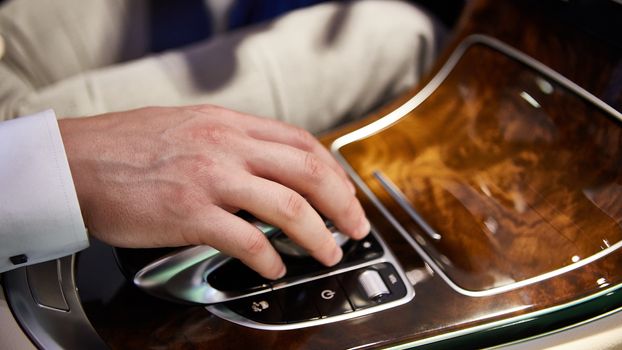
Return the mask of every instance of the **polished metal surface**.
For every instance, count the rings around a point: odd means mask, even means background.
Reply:
[[[252,292],[246,291],[221,291],[212,287],[205,277],[231,258],[221,254],[214,248],[207,246],[194,246],[165,256],[146,266],[135,275],[133,281],[136,286],[155,296],[167,299],[204,304],[209,304],[222,302],[261,293],[269,290],[267,285],[263,288]]]
[[[389,294],[389,290],[378,272],[374,270],[367,270],[359,275],[358,279],[360,284],[364,290],[367,296],[371,300]]]
[[[160,258],[147,265],[135,274],[133,281],[136,286],[155,296],[167,299],[194,303],[207,304],[222,302],[267,291],[268,286],[252,292],[246,291],[221,291],[212,287],[205,277],[231,258],[221,253],[208,245],[184,248]],[[268,237],[278,232],[278,228],[258,220],[249,221]]]
[[[224,302],[263,293],[271,290],[267,284],[250,290],[222,291],[214,288],[209,282],[206,276],[231,259],[214,248],[207,246],[196,246],[179,250],[156,260],[144,267],[135,274],[133,281],[135,285],[153,295],[167,299],[204,304],[212,304]],[[276,235],[272,241],[276,249],[282,253],[294,256],[308,256],[306,252],[283,234],[277,234],[278,229],[268,224],[256,220],[251,222],[268,237]],[[331,226],[330,229],[337,244],[342,245],[347,242],[349,238],[338,231],[335,227]]]
[[[395,185],[380,171],[375,171],[374,175],[378,180],[384,188],[393,198],[410,216],[431,238],[435,240],[439,240],[442,238],[440,234],[435,231],[416,210],[408,201],[408,200]]]
[[[3,279],[7,300],[20,324],[33,342],[41,349],[108,349],[106,345],[93,328],[84,311],[77,290],[75,278],[75,254],[56,260],[41,263],[35,269],[40,270],[57,271],[57,273],[45,279],[38,280],[36,284],[30,284],[26,268],[15,269],[4,274]],[[59,283],[62,294],[61,308],[58,308],[40,304],[41,300],[59,300],[57,296],[45,296],[49,293],[55,294],[59,293],[58,288]]]

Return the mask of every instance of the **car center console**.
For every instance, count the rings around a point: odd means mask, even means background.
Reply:
[[[179,250],[116,250],[97,242],[80,255],[5,273],[3,283],[11,308],[25,331],[41,347],[74,348],[87,343],[89,348],[257,348],[467,348],[494,346],[586,322],[620,310],[622,304],[622,88],[619,71],[622,49],[574,22],[572,2],[535,0],[499,2],[480,0],[469,2],[446,53],[425,83],[366,120],[325,136],[323,140],[354,180],[373,229],[362,241],[343,241],[344,259],[331,269],[297,253],[276,228],[259,225],[281,254],[289,273],[278,281],[267,281],[240,263],[205,247],[190,247]],[[588,9],[614,4],[608,1],[591,4]]]

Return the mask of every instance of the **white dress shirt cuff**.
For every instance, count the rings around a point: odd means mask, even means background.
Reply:
[[[88,239],[60,132],[54,111],[49,110],[32,115],[0,123],[0,273],[19,266],[32,264],[57,258],[74,253],[88,246]]]

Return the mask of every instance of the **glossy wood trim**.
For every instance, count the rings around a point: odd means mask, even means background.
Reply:
[[[522,240],[522,236],[532,234],[523,230],[544,231],[546,226],[540,225],[533,227],[533,225],[511,227],[520,224],[525,215],[510,211],[502,214],[495,210],[504,206],[494,204],[495,200],[488,201],[495,206],[487,209],[490,211],[488,219],[494,218],[495,227],[491,233],[488,227],[476,241],[468,237],[479,229],[470,226],[471,234],[454,233],[459,236],[452,238],[452,235],[446,236],[443,241],[455,239],[455,252],[444,250],[451,243],[439,243],[441,237],[410,204],[417,197],[409,199],[382,174],[382,168],[391,168],[395,176],[401,176],[408,191],[429,194],[423,199],[428,204],[435,201],[438,195],[432,195],[439,191],[446,191],[438,186],[431,186],[440,175],[449,171],[452,172],[453,181],[470,181],[474,179],[458,179],[462,171],[445,164],[455,163],[459,154],[449,152],[462,152],[471,140],[478,145],[497,152],[497,162],[491,163],[485,160],[483,164],[498,166],[499,161],[506,163],[509,158],[511,164],[516,155],[516,147],[522,147],[522,152],[531,152],[532,160],[538,162],[538,149],[530,149],[525,141],[528,133],[537,134],[542,127],[549,129],[555,125],[538,123],[561,123],[555,132],[556,138],[578,139],[572,135],[586,129],[590,123],[603,129],[595,132],[601,147],[615,147],[609,152],[614,159],[622,157],[615,148],[621,138],[620,122],[622,122],[621,114],[562,76],[521,53],[491,37],[476,35],[466,38],[429,84],[409,100],[385,116],[359,129],[338,138],[330,146],[338,159],[365,193],[409,242],[424,257],[424,259],[453,288],[461,294],[478,297],[499,293],[540,282],[571,270],[581,268],[613,252],[622,246],[621,216],[607,203],[613,217],[612,228],[600,236],[600,232],[605,227],[596,220],[610,221],[607,215],[600,217],[597,214],[600,210],[593,208],[589,202],[581,205],[587,210],[596,210],[592,215],[597,215],[589,221],[585,217],[582,219],[584,228],[571,234],[577,240],[586,241],[580,245],[592,247],[590,252],[584,250],[569,252],[573,260],[572,263],[558,262],[558,267],[540,267],[535,275],[530,275],[512,283],[473,289],[461,287],[455,280],[447,276],[452,272],[445,272],[442,265],[460,275],[469,276],[461,279],[471,285],[478,280],[478,273],[467,273],[473,264],[454,267],[472,252],[480,255],[475,260],[486,260],[493,250],[483,251],[478,247],[483,240],[491,244],[491,250],[500,240]],[[531,265],[525,259],[542,262],[552,260],[547,255],[551,252],[533,245],[531,248],[520,241],[518,245],[508,244],[503,250],[497,251],[496,264],[502,263],[505,255],[510,258],[523,255],[523,266]],[[520,137],[520,142],[512,141],[512,146],[501,146],[511,141],[504,141],[503,137],[493,137],[494,143],[475,135],[473,120],[488,118],[489,121],[507,123],[507,118],[516,120],[504,126],[512,138]],[[522,82],[528,76],[533,86],[536,82],[547,85],[538,88],[547,90],[539,98],[545,99],[547,106],[542,107],[527,93],[529,82]],[[508,196],[496,183],[510,181],[510,186],[520,188],[529,185],[531,181],[514,182],[502,173],[489,184],[497,192],[495,195]],[[456,211],[445,212],[444,205],[435,206],[426,217],[432,217],[440,225],[446,217],[459,219]],[[500,81],[498,75],[479,76],[475,64],[486,67],[481,71],[499,71],[521,76],[520,80],[502,77]],[[549,219],[553,226],[547,226],[555,232],[558,229],[560,220],[566,221],[570,219],[565,213],[548,210],[549,215],[555,216]],[[527,109],[503,112],[503,105],[516,103],[514,100],[523,98]],[[535,171],[542,172],[542,167],[519,166],[520,177],[536,176]],[[606,163],[612,168],[596,172],[605,172],[605,176],[612,181],[611,176],[620,177],[615,161]],[[514,272],[507,272],[505,278],[514,279],[521,275],[521,266],[518,260],[510,265]],[[468,162],[477,164],[490,156],[483,152],[472,152]],[[603,150],[581,150],[580,154],[587,158],[596,158]],[[486,206],[486,196],[477,197],[475,194],[464,200]],[[454,102],[448,103],[455,106],[449,109],[437,108],[439,98],[442,103],[455,97]],[[515,95],[507,94],[491,97],[497,90],[518,89]],[[494,265],[487,266],[487,271],[480,271],[492,279],[492,274],[504,273],[496,270]],[[389,196],[384,196],[370,189],[377,181]],[[571,214],[577,219],[582,216],[578,202],[567,210],[579,211]],[[502,133],[500,126],[480,130],[480,133]],[[426,167],[420,168],[413,164],[418,163],[419,152],[425,156]],[[425,153],[439,148],[444,149],[444,155],[435,154],[433,158]],[[556,141],[561,145],[549,150],[557,154],[565,150],[562,148],[565,141]],[[405,228],[413,220],[417,224],[420,233]],[[527,202],[529,212],[534,213],[540,222],[543,218],[533,210],[547,210],[537,209]],[[584,106],[560,115],[567,105]],[[459,232],[468,226],[467,222],[452,225]],[[408,214],[405,222],[396,218],[399,211]],[[570,169],[579,158],[569,160],[564,166]],[[547,191],[551,191],[555,179],[534,180],[537,182],[552,181]],[[466,51],[480,50],[469,58],[464,57]],[[476,170],[479,175],[488,178],[491,172]],[[511,223],[507,230],[498,230],[498,225]],[[460,138],[461,130],[469,129],[469,135]],[[432,236],[432,241],[427,243],[431,248],[425,248],[426,236]],[[413,181],[425,181],[418,186],[423,188],[413,188]],[[576,231],[573,226],[560,227],[569,232]],[[570,129],[563,124],[583,123]],[[560,188],[560,192],[575,191],[575,188]],[[608,194],[616,198],[614,177],[612,182],[614,192]],[[516,193],[520,198],[530,197],[527,193]],[[547,194],[559,200],[562,194]],[[525,249],[530,252],[527,257],[519,251]],[[488,53],[476,47],[484,44]],[[422,179],[419,174],[428,172],[430,175]],[[503,59],[506,65],[514,65],[503,68],[502,62],[495,62]],[[542,119],[535,124],[532,115]],[[430,162],[436,162],[436,168],[430,169]],[[573,155],[572,149],[566,149],[567,155]],[[607,180],[598,178],[593,180],[599,183]],[[593,169],[575,170],[588,173]],[[476,83],[477,80],[487,80],[483,84]],[[560,95],[554,98],[547,97],[549,94]],[[608,133],[603,140],[599,134]],[[528,130],[521,124],[529,123]],[[595,248],[590,241],[597,240]],[[432,106],[419,113],[419,109]],[[449,198],[459,199],[449,193]],[[552,113],[549,118],[545,109]],[[582,181],[580,174],[575,180]],[[579,186],[589,187],[586,182]],[[486,234],[495,234],[488,239]],[[507,231],[507,236],[499,236]],[[586,237],[577,237],[580,233]],[[544,172],[549,177],[551,172]],[[515,246],[518,251],[512,251]],[[453,131],[442,130],[448,128]],[[596,166],[584,164],[582,166]]]

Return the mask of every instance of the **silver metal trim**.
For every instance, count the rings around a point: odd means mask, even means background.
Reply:
[[[404,117],[432,94],[447,77],[467,49],[471,46],[477,44],[482,44],[499,51],[550,78],[615,118],[622,121],[622,114],[560,74],[525,54],[496,39],[484,35],[476,34],[468,37],[459,45],[433,79],[418,93],[399,107],[385,116],[361,128],[347,134],[335,140],[331,145],[331,151],[354,181],[369,198],[372,202],[424,260],[452,289],[464,295],[474,297],[481,297],[493,295],[516,289],[554,277],[588,264],[609,254],[622,246],[621,241],[587,258],[555,270],[517,282],[506,285],[485,290],[474,291],[460,287],[450,279],[436,262],[405,229],[374,194],[347,161],[340,151],[342,147],[353,142],[369,137],[389,127]]]
[[[535,335],[529,337],[506,343],[501,344],[488,348],[488,350],[499,349],[505,348],[508,346],[528,342],[540,338],[571,330],[578,327],[583,326],[595,321],[611,316],[615,315],[617,313],[622,313],[622,307],[620,307],[607,312],[603,314],[598,315],[574,324],[568,325],[564,327],[539,334]],[[530,318],[536,317],[535,315]]]
[[[406,288],[406,295],[402,298],[389,302],[368,308],[354,311],[345,314],[306,321],[284,324],[265,324],[250,320],[232,311],[223,304],[214,304],[205,307],[209,312],[219,317],[237,324],[257,329],[268,330],[287,330],[304,328],[319,325],[337,322],[378,312],[392,308],[407,303],[415,296],[415,292],[398,261],[378,234],[373,226],[371,232],[377,240],[383,249],[384,255],[378,258],[368,261],[361,264],[338,270],[319,276],[304,279],[300,279],[293,283],[286,285],[290,286],[307,282],[324,277],[331,276],[383,262],[391,263],[394,267],[400,277]],[[276,290],[287,286],[281,286]]]
[[[400,206],[424,231],[430,237],[435,240],[439,240],[443,237],[435,231],[416,210],[396,185],[380,171],[378,170],[373,172],[374,177],[380,182],[383,187]]]
[[[622,284],[620,284],[597,293],[574,301],[553,307],[497,321],[459,330],[430,337],[386,348],[385,350],[398,350],[411,349],[416,347],[466,335],[487,330],[488,329],[498,328],[520,322],[524,322],[537,317],[565,309],[569,307],[593,300],[597,298],[605,296],[622,288]],[[586,323],[598,319],[602,318],[611,314],[622,310],[621,307],[606,313],[567,327],[554,331],[535,336],[534,337],[542,336]],[[494,348],[510,344],[503,344],[492,348]]]
[[[151,263],[136,273],[133,280],[134,284],[152,295],[167,299],[178,300],[203,304],[218,303],[263,293],[271,290],[269,285],[258,286],[258,289],[239,291],[222,291],[212,287],[207,280],[207,276],[231,258],[208,246],[195,246],[170,254]]]
[[[38,264],[56,264],[58,268],[58,276],[63,294],[70,310],[60,310],[55,308],[43,306],[37,303],[32,294],[26,271],[26,266],[6,272],[2,275],[7,302],[21,327],[35,345],[41,349],[109,349],[94,329],[83,309],[80,298],[77,292],[76,277],[76,255],[71,255],[54,260],[43,262]]]
[[[390,294],[388,288],[382,279],[378,271],[372,270],[366,270],[359,275],[358,279],[359,283],[363,288],[366,294],[369,299],[374,299],[381,296]]]

